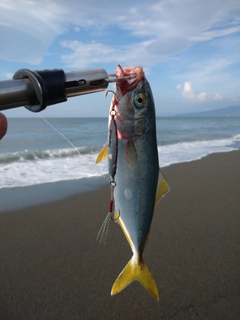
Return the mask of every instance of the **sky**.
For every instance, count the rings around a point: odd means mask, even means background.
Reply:
[[[171,115],[188,112],[198,112],[232,106],[240,105],[240,0],[234,0],[147,0],[124,0],[118,1],[110,0],[63,0],[0,0],[0,81],[11,79],[17,70],[25,68],[35,70],[62,68],[65,72],[95,68],[103,68],[109,73],[115,73],[116,65],[129,66],[141,65],[152,88],[157,115]],[[107,116],[111,97],[105,97],[105,92],[69,98],[67,102],[48,107],[40,115],[48,117],[59,117]],[[6,116],[33,116],[33,113],[22,107],[4,111]],[[114,90],[114,85],[110,85],[109,89]]]

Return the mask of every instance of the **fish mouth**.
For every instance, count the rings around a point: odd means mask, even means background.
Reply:
[[[126,67],[122,67],[119,65],[117,65],[116,70],[116,78],[120,79],[123,78],[123,80],[124,81],[121,81],[117,82],[117,86],[121,89],[122,92],[128,92],[133,90],[139,82],[140,81],[141,81],[144,76],[144,72],[142,67],[140,66]],[[129,77],[128,79],[124,79],[124,78]]]

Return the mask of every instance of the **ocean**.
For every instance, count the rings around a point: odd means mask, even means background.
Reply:
[[[38,185],[53,182],[87,179],[101,176],[104,183],[107,178],[107,163],[101,163],[95,166],[95,159],[107,139],[108,118],[46,118],[50,125],[37,115],[33,118],[8,118],[8,133],[0,142],[0,189]],[[240,140],[240,118],[222,117],[197,118],[181,117],[158,117],[156,121],[159,158],[161,167],[165,167],[176,163],[192,161],[216,152],[228,152],[239,148]],[[53,125],[61,134],[54,130]],[[64,139],[63,134],[69,141]]]

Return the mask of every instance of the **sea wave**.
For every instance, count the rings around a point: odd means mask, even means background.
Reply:
[[[27,160],[23,161],[18,161],[2,165],[0,165],[0,173],[1,179],[0,184],[0,188],[14,187],[21,186],[26,186],[51,182],[89,178],[103,175],[106,170],[104,163],[97,167],[95,164],[96,154],[87,154],[79,156],[61,158],[41,159],[31,161]]]
[[[5,153],[4,154],[0,154],[0,165],[3,164],[7,164],[17,162],[45,160],[53,159],[66,158],[73,157],[81,155],[94,154],[100,150],[100,147],[92,146],[83,146],[85,147],[71,148],[56,149],[38,150],[27,150],[27,149],[22,151]]]
[[[240,134],[236,134],[238,135],[234,135],[232,138],[232,140],[236,142],[239,141],[240,141]]]
[[[0,188],[8,188],[20,186],[26,186],[51,182],[95,177],[96,176],[107,176],[107,163],[103,161],[99,164],[95,166],[95,160],[101,147],[90,147],[72,148],[46,150],[26,150],[18,152],[0,154]],[[211,153],[220,152],[227,152],[236,149],[235,143],[240,141],[240,133],[230,138],[215,140],[209,140],[189,142],[182,142],[166,145],[159,145],[158,149],[161,168],[172,164],[191,161],[199,159]]]
[[[177,163],[189,162],[191,161],[200,159],[212,153],[225,152],[233,151],[239,148],[235,146],[236,142],[240,141],[240,133],[231,137],[223,139],[207,140],[198,141],[190,142],[181,142],[169,145],[158,146],[160,161],[161,159],[161,166],[166,166]]]

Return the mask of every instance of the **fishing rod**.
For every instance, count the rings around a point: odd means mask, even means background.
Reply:
[[[107,89],[109,83],[127,80],[134,78],[136,74],[131,74],[125,77],[117,78],[115,74],[108,74],[104,68],[97,68],[95,69],[91,69],[79,71],[64,72],[62,69],[40,70],[21,69],[16,72],[11,80],[0,81],[0,111],[23,106],[33,112],[39,112],[45,109],[47,106],[67,101],[68,98],[80,95],[88,94],[103,91]]]

